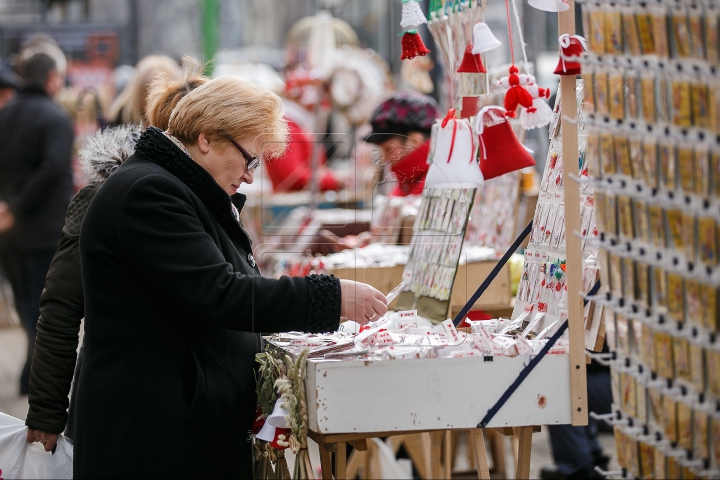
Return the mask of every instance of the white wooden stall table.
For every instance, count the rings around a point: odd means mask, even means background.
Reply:
[[[503,356],[373,361],[345,361],[329,362],[308,360],[306,386],[310,437],[319,444],[324,477],[331,478],[331,455],[335,456],[335,479],[346,478],[346,442],[361,450],[368,449],[366,439],[425,433],[423,453],[426,457],[422,470],[432,478],[449,478],[450,462],[441,462],[443,437],[451,430],[471,430],[479,478],[490,478],[482,431],[476,426],[530,360],[529,356],[504,357]],[[487,426],[507,434],[514,434],[519,440],[518,446],[516,478],[529,478],[531,435],[539,424],[567,424],[572,422],[568,355],[547,355],[543,359]],[[450,457],[448,441],[445,457]]]

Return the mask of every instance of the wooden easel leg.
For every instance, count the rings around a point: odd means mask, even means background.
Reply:
[[[499,433],[491,429],[484,429],[490,443],[490,450],[493,461],[493,467],[492,472],[496,474],[501,478],[506,478],[505,446],[505,441],[503,436]]]
[[[420,478],[426,480],[430,478],[428,466],[430,458],[429,438],[429,434],[411,434],[398,437],[392,437],[394,454],[396,454],[400,447],[400,445],[404,445],[405,449],[413,464]],[[425,450],[424,440],[424,436],[428,436],[428,448]],[[396,439],[401,438],[401,440]]]
[[[443,470],[445,479],[450,479],[452,475],[453,456],[452,443],[452,431],[448,430],[444,432],[443,439],[444,443],[443,456]]]
[[[433,452],[433,443],[432,434],[429,432],[425,432],[421,434],[421,441],[423,457],[424,458],[426,478],[434,478],[433,464],[433,460],[432,456]]]
[[[482,429],[474,429],[469,431],[468,432],[469,446],[474,455],[475,463],[477,466],[478,479],[482,480],[490,480],[490,475],[484,438]]]
[[[332,471],[331,456],[326,444],[323,442],[318,442],[321,463],[322,477],[325,480],[332,480]]]
[[[337,448],[335,452],[335,480],[344,480],[347,478],[346,455],[346,442],[337,442]]]
[[[360,470],[360,466],[364,461],[364,456],[367,455],[367,451],[362,451],[354,450],[350,455],[347,464],[346,470],[347,474],[347,478],[354,479],[358,476]]]
[[[517,435],[518,437],[518,449],[517,466],[515,478],[518,479],[530,479],[530,464],[533,427],[519,427]]]
[[[432,468],[432,479],[440,479],[445,478],[442,466],[442,446],[444,434],[444,431],[435,431],[431,432],[432,444],[431,454]]]

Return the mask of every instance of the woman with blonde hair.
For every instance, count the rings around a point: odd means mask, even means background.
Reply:
[[[177,63],[169,57],[162,55],[151,55],[143,58],[136,66],[136,73],[129,85],[123,90],[110,107],[107,119],[113,126],[125,123],[148,125],[146,116],[147,98],[150,85],[156,77],[161,76],[171,79],[178,79],[181,75],[181,70]]]
[[[81,265],[86,297],[85,361],[78,381],[74,478],[150,477],[251,477],[251,448],[247,437],[256,407],[254,364],[260,348],[260,332],[306,331],[311,332],[337,331],[341,316],[364,324],[387,313],[387,299],[371,286],[326,275],[273,279],[261,277],[253,256],[250,240],[238,216],[246,197],[236,192],[243,183],[251,183],[261,155],[280,156],[286,147],[287,130],[280,98],[268,90],[237,77],[222,77],[209,81],[184,97],[173,110],[166,132],[150,126],[139,139],[134,154],[104,184],[87,212],[81,236]]]
[[[81,322],[85,315],[83,286],[80,267],[80,231],[89,205],[104,182],[134,151],[136,142],[142,130],[139,125],[126,124],[98,132],[90,137],[79,154],[84,169],[91,182],[76,194],[68,209],[58,248],[54,256],[45,281],[45,287],[40,300],[40,316],[38,321],[36,343],[30,375],[28,393],[29,410],[26,419],[28,442],[42,442],[46,451],[51,451],[55,446],[59,434],[64,431],[66,438],[74,439],[77,378],[84,362],[84,346],[76,358]],[[189,57],[183,59],[184,71],[182,78],[178,80],[169,75],[159,77],[151,84],[147,112],[148,120],[162,129],[168,129],[169,113],[186,94],[209,80],[200,73],[200,65]],[[68,410],[68,394],[72,389],[72,394]]]

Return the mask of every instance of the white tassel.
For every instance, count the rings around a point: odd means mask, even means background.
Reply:
[[[427,20],[421,9],[417,0],[408,0],[402,3],[402,16],[400,26],[403,28],[414,26],[418,26],[422,24],[426,24]]]
[[[520,115],[520,122],[523,129],[528,130],[542,127],[549,124],[553,117],[553,112],[551,108],[543,98],[534,98],[532,106],[535,110],[529,114],[527,109],[523,109]]]

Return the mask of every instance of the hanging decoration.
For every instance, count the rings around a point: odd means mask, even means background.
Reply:
[[[494,35],[487,24],[483,22],[477,22],[473,28],[473,44],[472,53],[475,54],[485,53],[501,46],[502,44]]]
[[[560,57],[558,64],[554,72],[557,75],[577,75],[581,74],[581,67],[579,61],[580,56],[587,50],[587,42],[582,36],[565,34],[559,37]]]
[[[545,99],[549,98],[550,94],[550,90],[539,86],[535,84],[535,78],[531,75],[526,75],[526,89],[530,94],[532,98],[532,106],[522,111],[520,115],[520,122],[523,129],[528,130],[541,127],[548,125],[553,118],[553,110],[548,104]]]
[[[402,0],[402,15],[400,24],[402,28],[407,28],[413,26],[418,26],[427,23],[427,20],[422,11],[418,0]]]
[[[455,110],[451,109],[443,120],[433,126],[433,138],[435,146],[434,152],[425,182],[426,188],[448,188],[459,189],[474,188],[483,184],[484,180],[477,162],[477,143],[471,125],[467,119],[456,119]]]
[[[414,30],[403,33],[401,41],[401,54],[400,59],[402,60],[411,59],[420,56],[424,56],[430,53],[430,52],[424,44],[420,35],[416,30]]]
[[[504,106],[506,111],[505,115],[510,118],[514,118],[517,116],[516,111],[520,105],[525,108],[531,108],[533,103],[532,95],[520,83],[519,69],[513,64],[509,69],[509,76],[502,78],[499,82],[500,86],[508,89],[504,98]]]
[[[535,161],[529,151],[518,140],[509,122],[505,117],[506,113],[502,107],[496,106],[486,106],[480,110],[476,118],[475,132],[479,135],[482,154],[480,158],[480,168],[483,178],[487,180],[534,165]]]
[[[528,0],[528,5],[529,5],[539,10],[549,12],[563,12],[569,9],[569,5],[566,0]]]
[[[407,30],[402,34],[401,45],[401,60],[411,59],[420,56],[424,56],[430,53],[417,30],[418,29]],[[428,22],[422,11],[419,5],[419,0],[403,0],[402,18],[400,24],[402,28],[417,27]]]
[[[487,73],[487,71],[483,64],[480,54],[473,54],[473,45],[469,44],[466,48],[464,54],[463,59],[460,65],[457,70],[458,73]]]

